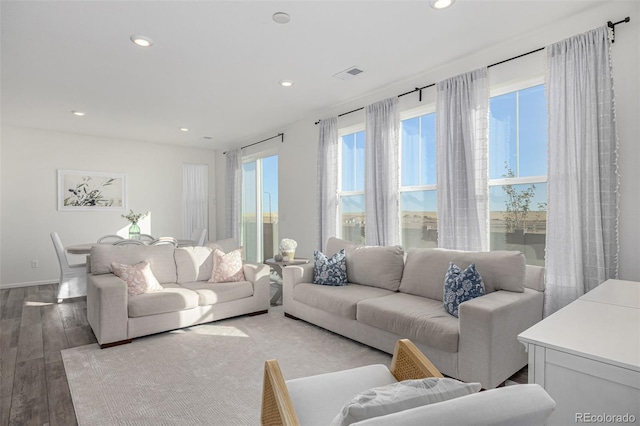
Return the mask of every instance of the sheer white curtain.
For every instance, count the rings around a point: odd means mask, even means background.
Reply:
[[[602,27],[547,47],[547,78],[549,125],[548,211],[547,222],[545,315],[551,314],[608,279],[617,277],[618,237],[617,233],[618,205],[617,145],[614,114],[614,94],[610,60],[610,43],[607,27]]]
[[[241,149],[226,151],[226,238],[234,238],[239,244],[241,235],[242,195],[242,156]]]
[[[208,223],[208,164],[183,164],[183,238],[190,239],[192,235],[193,230],[200,228],[209,228]]]
[[[339,155],[337,117],[333,117],[320,122],[319,132],[318,153],[317,181],[319,231],[318,236],[319,240],[318,245],[322,251],[326,250],[325,246],[328,238],[337,235],[338,195],[338,164]]]
[[[399,98],[394,97],[366,106],[365,166],[364,170],[365,186],[365,240],[367,245],[394,245],[399,244],[399,202],[398,198],[399,182],[399,172],[398,161],[400,121],[397,107]]]
[[[477,70],[448,79],[437,84],[436,124],[437,168],[438,239],[440,247],[451,249],[485,251],[489,249],[488,236],[488,136],[489,88],[486,68]]]

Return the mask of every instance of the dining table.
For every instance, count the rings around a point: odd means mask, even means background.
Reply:
[[[82,243],[70,245],[65,247],[65,250],[70,254],[77,254],[79,255],[90,254],[91,248],[98,245],[113,245],[113,243]],[[194,240],[180,239],[178,240],[178,247],[191,246],[195,245]],[[151,241],[143,241],[145,245],[151,244]]]

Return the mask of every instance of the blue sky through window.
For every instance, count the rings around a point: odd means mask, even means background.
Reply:
[[[518,91],[492,97],[490,101],[490,108],[489,179],[498,179],[506,176],[505,162],[517,177],[542,176],[547,175],[547,111],[544,85],[539,85]]]

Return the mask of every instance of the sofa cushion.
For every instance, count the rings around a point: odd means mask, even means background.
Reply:
[[[218,240],[214,242],[210,242],[204,245],[214,250],[218,249],[222,250],[224,253],[228,253],[240,247],[238,243],[235,238],[228,238],[226,239]]]
[[[466,383],[450,378],[431,378],[409,380],[369,389],[356,395],[344,405],[341,411],[332,421],[331,426],[347,426],[360,421],[406,410],[417,407],[449,400],[478,392],[481,388],[481,383]]]
[[[182,287],[195,291],[199,297],[199,305],[204,306],[216,304],[249,297],[253,295],[253,286],[251,282],[245,281],[222,283],[211,283],[199,281],[197,282],[183,283]]]
[[[487,294],[499,290],[505,290],[524,293],[525,261],[524,255],[517,251],[503,251],[481,252],[462,251],[443,249],[424,248],[409,250],[399,291],[428,298],[443,301],[443,281],[451,261],[463,269],[472,263],[476,263],[476,268],[482,277]]]
[[[215,249],[213,252],[213,268],[209,282],[215,283],[245,281],[243,269],[242,248],[240,248],[225,254],[221,249]]]
[[[444,283],[443,305],[447,312],[458,318],[458,306],[464,302],[481,296],[485,294],[485,289],[481,275],[478,273],[473,263],[463,271],[454,263],[450,263],[449,269],[447,272]]]
[[[128,295],[131,296],[146,293],[150,291],[158,291],[163,289],[151,271],[150,267],[148,262],[144,261],[133,265],[129,265],[112,262],[112,268],[115,275],[127,283]]]
[[[198,281],[205,281],[210,280],[213,266],[213,259],[212,257],[213,249],[209,247],[198,246],[192,247],[180,247],[176,248],[174,254],[177,272],[177,282],[182,283]]]
[[[454,353],[458,351],[459,331],[459,320],[446,312],[441,301],[434,300],[402,293],[396,293],[384,297],[367,299],[357,303],[357,320],[361,322],[399,335],[410,340],[448,352]]]
[[[294,300],[307,305],[333,314],[342,317],[354,320],[356,319],[356,307],[358,302],[371,298],[377,298],[388,295],[393,293],[387,290],[373,287],[351,284],[344,286],[324,286],[307,283],[303,283],[295,286],[293,292],[293,296]]]
[[[313,283],[321,285],[340,286],[347,285],[347,276],[345,252],[344,248],[330,257],[317,250],[314,250],[314,260]]]
[[[181,311],[198,307],[199,295],[194,291],[173,285],[164,287],[162,291],[151,292],[128,297],[128,317],[140,317],[157,314]]]
[[[347,274],[349,283],[359,284],[381,288],[393,291],[398,291],[402,277],[404,265],[404,252],[402,246],[352,246],[346,248],[346,258]]]
[[[345,370],[288,380],[286,382],[300,425],[329,425],[335,416],[347,400],[360,392],[373,387],[382,386],[397,382],[386,365],[374,364]]]
[[[174,259],[174,247],[168,244],[158,245],[123,245],[117,246],[106,244],[99,244],[92,247],[90,256],[91,262],[91,274],[96,275],[105,274],[113,272],[111,264],[113,262],[132,265],[146,260],[150,265],[151,271],[160,284],[167,283],[175,283],[177,279],[176,266]]]
[[[347,248],[356,246],[358,245],[350,241],[341,239],[335,237],[331,237],[327,240],[326,249],[326,254],[330,256],[338,252],[343,249],[347,249]]]

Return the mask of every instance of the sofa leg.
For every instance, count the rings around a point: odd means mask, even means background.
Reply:
[[[248,316],[255,316],[268,313],[268,310],[261,310],[263,311],[252,312],[254,313],[249,313]]]
[[[300,320],[300,319],[286,312],[285,311],[284,316],[295,320]]]
[[[119,341],[116,342],[112,342],[100,345],[100,348],[103,349],[107,348],[121,345],[128,344],[132,342],[132,339],[128,339]]]

